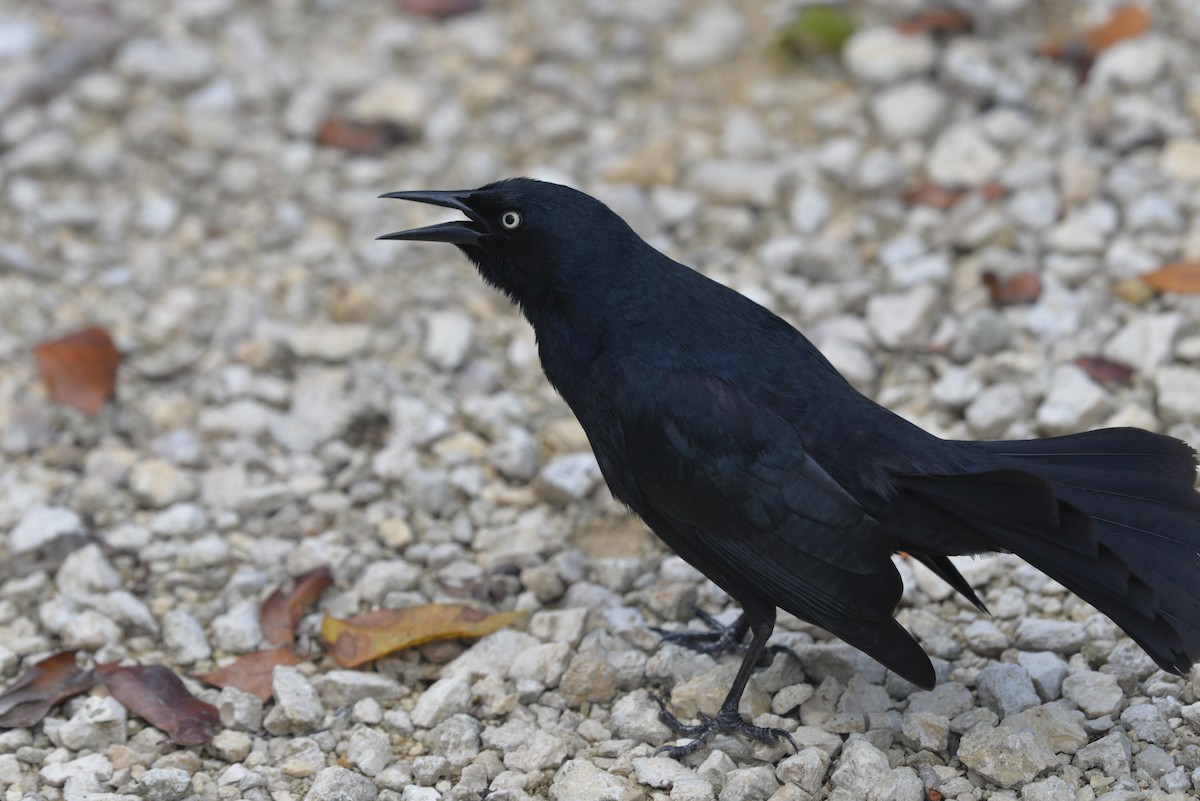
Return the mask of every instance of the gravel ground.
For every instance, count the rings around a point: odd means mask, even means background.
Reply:
[[[793,730],[800,753],[722,738],[681,764],[652,755],[669,738],[649,694],[663,692],[682,717],[716,709],[738,662],[660,646],[647,625],[685,626],[694,604],[729,621],[737,612],[711,583],[662,548],[607,495],[581,430],[542,379],[528,327],[447,247],[373,242],[374,235],[426,222],[433,211],[376,200],[391,189],[470,187],[518,173],[570,182],[603,198],[660,248],[770,306],[801,326],[860,389],[942,436],[1027,437],[1130,423],[1200,443],[1200,300],[1153,293],[1135,276],[1169,262],[1200,259],[1200,15],[1193,0],[1158,0],[1148,32],[1103,52],[1088,74],[1034,53],[1049,32],[1084,29],[1112,13],[1109,0],[980,0],[974,35],[900,35],[892,25],[914,2],[855,3],[856,32],[839,57],[782,65],[771,43],[799,2],[636,0],[504,2],[443,22],[398,13],[393,5],[322,0],[53,3],[4,0],[0,26],[0,679],[7,685],[30,664],[62,646],[200,673],[262,646],[257,604],[286,577],[329,563],[337,580],[319,606],[337,614],[474,596],[496,608],[529,611],[528,622],[471,643],[409,651],[355,671],[338,671],[315,638],[318,614],[300,622],[307,659],[275,674],[275,702],[190,684],[220,709],[226,729],[205,747],[178,748],[98,690],[67,702],[36,728],[0,731],[1,798],[300,799],[590,799],[919,801],[933,787],[945,798],[1071,801],[1193,798],[1200,783],[1200,674],[1168,676],[1094,609],[1011,557],[959,562],[993,614],[980,615],[920,566],[899,562],[907,587],[900,616],[937,658],[939,688],[922,693],[816,629],[785,616],[774,640],[797,650],[756,675],[742,703],[758,724]],[[124,353],[118,400],[94,419],[47,403],[30,348],[90,321],[107,327]],[[329,114],[387,123],[395,144],[371,157],[313,143]],[[1037,302],[997,308],[980,277],[1034,271],[1042,283]],[[927,181],[973,190],[949,209],[903,202],[904,190]],[[1127,382],[1100,384],[1074,361],[1100,355],[1138,368]]]

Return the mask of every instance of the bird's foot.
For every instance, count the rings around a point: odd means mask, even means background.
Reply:
[[[670,631],[657,627],[650,627],[663,641],[677,644],[697,652],[715,655],[729,651],[734,652],[745,652],[749,646],[742,641],[748,629],[744,617],[740,617],[732,624],[727,625],[696,607],[693,613],[708,627],[707,631],[688,630],[682,631]],[[766,648],[759,663],[760,667],[768,665],[775,654],[782,653],[800,663],[799,657],[793,649],[781,645],[773,645]]]
[[[714,717],[710,717],[701,712],[697,715],[701,723],[694,725],[683,724],[667,709],[665,701],[657,696],[652,696],[660,708],[659,719],[676,733],[692,740],[681,745],[663,745],[654,752],[656,756],[662,754],[675,759],[680,759],[698,750],[717,734],[737,734],[749,739],[773,745],[783,740],[790,744],[794,752],[798,751],[797,744],[790,733],[782,729],[756,726],[747,721],[733,708],[724,708]]]
[[[688,630],[682,631],[670,631],[657,627],[651,627],[652,631],[659,635],[663,641],[677,644],[699,653],[716,654],[728,651],[745,651],[746,645],[741,642],[747,631],[743,616],[730,625],[723,624],[714,617],[695,607],[694,614],[708,627],[707,631]]]

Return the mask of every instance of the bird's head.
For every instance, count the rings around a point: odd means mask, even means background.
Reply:
[[[472,190],[450,191],[400,191],[380,196],[442,206],[462,212],[468,219],[448,222],[387,234],[378,239],[454,243],[475,265],[484,279],[507,294],[527,311],[550,302],[563,286],[580,287],[580,279],[593,286],[605,284],[605,278],[593,273],[604,262],[598,251],[615,246],[639,246],[643,243],[619,217],[598,200],[566,186],[525,178],[511,178]]]

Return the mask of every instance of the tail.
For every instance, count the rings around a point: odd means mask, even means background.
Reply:
[[[1067,587],[1113,620],[1166,671],[1184,675],[1200,658],[1200,513],[1200,494],[1195,491],[1197,456],[1189,446],[1173,438],[1124,427],[1040,440],[969,443],[990,455],[991,471],[951,476],[913,476],[901,478],[902,487],[970,526],[1000,548],[1013,552]]]

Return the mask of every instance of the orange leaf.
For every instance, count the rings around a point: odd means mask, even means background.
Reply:
[[[256,696],[265,704],[273,694],[272,677],[273,668],[278,665],[292,666],[298,664],[299,660],[289,648],[284,647],[245,654],[229,665],[208,673],[194,675],[197,679],[218,687],[232,687]]]
[[[1157,270],[1142,275],[1141,278],[1152,287],[1161,292],[1194,293],[1200,292],[1200,261],[1193,262],[1180,262],[1167,265]]]
[[[395,124],[382,122],[378,123],[361,122],[337,115],[331,115],[325,119],[316,137],[317,144],[328,147],[341,149],[355,155],[374,156],[379,155],[385,150],[410,138],[407,132]]]
[[[1101,52],[1122,40],[1135,37],[1143,33],[1149,25],[1149,15],[1143,8],[1133,5],[1122,5],[1116,9],[1107,21],[1080,34],[1070,35],[1049,40],[1042,44],[1039,50],[1044,56],[1089,64]]]
[[[911,35],[924,33],[945,36],[970,32],[974,27],[974,20],[972,16],[961,10],[946,8],[926,8],[911,15],[897,25],[897,29],[903,33]]]
[[[1092,379],[1102,383],[1122,383],[1128,381],[1135,371],[1128,365],[1098,356],[1080,356],[1075,361]]]
[[[75,663],[76,649],[57,653],[40,661],[30,668],[0,695],[0,727],[23,728],[30,727],[41,721],[52,708],[68,698],[86,691],[94,684],[94,676],[91,670],[81,670]]]
[[[982,275],[982,280],[989,290],[994,303],[1001,306],[1030,304],[1037,300],[1041,292],[1041,283],[1037,275],[1031,272],[1023,272],[1006,279],[1001,278],[993,273],[989,272]]]
[[[260,623],[266,642],[289,644],[294,643],[294,627],[299,620],[325,589],[333,583],[330,567],[325,565],[294,578],[292,589],[288,594],[278,587],[266,600],[260,610]]]
[[[200,700],[189,693],[182,681],[173,671],[162,665],[134,666],[121,666],[114,662],[95,664],[95,670],[114,698],[132,712],[167,734],[173,743],[184,746],[204,744],[221,728],[219,713],[215,707]]]
[[[56,402],[71,406],[92,415],[98,414],[105,401],[114,394],[117,369],[120,357],[108,332],[99,326],[89,326],[58,339],[37,344],[34,350],[42,378],[52,399]]]
[[[1084,33],[1084,40],[1093,53],[1099,53],[1122,40],[1139,36],[1146,30],[1149,24],[1149,14],[1142,8],[1135,5],[1124,5],[1117,8],[1107,22]]]
[[[503,627],[522,617],[524,613],[516,612],[487,613],[474,607],[458,604],[430,604],[395,610],[379,610],[343,620],[326,615],[322,623],[321,635],[339,665],[346,668],[355,667],[394,652],[435,640],[465,637],[480,637]]]

